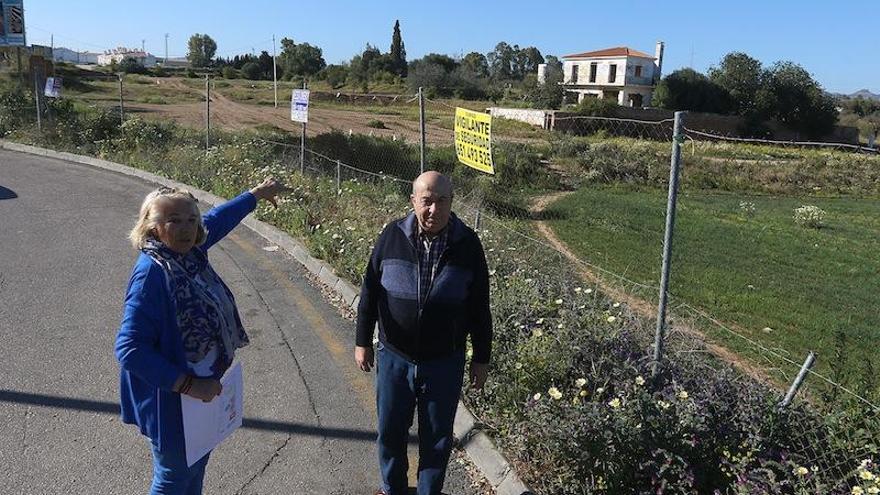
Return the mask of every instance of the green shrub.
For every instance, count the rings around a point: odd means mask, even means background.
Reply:
[[[230,66],[225,66],[227,67],[223,67],[222,72],[221,70],[222,76],[226,79],[234,79],[238,78],[238,71],[234,68]]]
[[[617,102],[607,98],[584,97],[575,109],[575,113],[580,115],[600,117],[609,117],[613,115],[615,109],[618,107]]]
[[[0,137],[4,137],[16,130],[35,118],[35,106],[32,99],[29,95],[15,89],[8,89],[0,93]],[[34,111],[28,113],[28,108],[34,108]]]

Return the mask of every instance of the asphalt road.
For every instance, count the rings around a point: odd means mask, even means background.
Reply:
[[[122,424],[118,417],[118,365],[112,352],[126,284],[136,253],[125,239],[144,196],[154,187],[144,181],[72,163],[0,150],[0,490],[1,494],[145,494],[152,473],[148,442],[133,426]],[[378,484],[375,450],[375,408],[372,376],[356,371],[352,358],[353,328],[310,282],[299,264],[242,226],[210,251],[211,262],[233,291],[252,344],[238,352],[245,372],[245,425],[213,453],[207,469],[205,494],[372,494]],[[452,494],[472,494],[469,477],[458,462],[453,462],[444,492]]]

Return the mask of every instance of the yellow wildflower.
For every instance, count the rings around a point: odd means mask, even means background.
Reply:
[[[554,400],[558,400],[562,398],[563,394],[554,386],[555,387],[551,387],[548,391],[548,395],[552,397]]]

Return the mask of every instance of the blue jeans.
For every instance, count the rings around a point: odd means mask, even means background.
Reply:
[[[463,380],[465,357],[463,351],[448,357],[415,364],[408,361],[398,354],[386,348],[380,343],[378,347],[377,366],[378,453],[383,487],[388,495],[402,495],[407,493],[407,475],[408,469],[407,442],[415,408],[418,407],[419,456],[417,490],[418,495],[440,495],[453,442],[453,424]]]
[[[156,446],[152,444],[153,465],[153,478],[150,495],[201,495],[206,467],[210,453],[206,455],[190,467],[187,466],[186,456],[184,448],[174,449],[170,452],[160,452]]]

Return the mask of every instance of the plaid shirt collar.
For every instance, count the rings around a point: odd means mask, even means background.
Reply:
[[[416,220],[412,234],[413,240],[416,246],[419,260],[419,272],[420,276],[419,287],[419,297],[422,304],[425,302],[435,274],[440,257],[445,250],[448,243],[449,234],[451,222],[439,233],[432,238],[426,233],[421,228]]]

